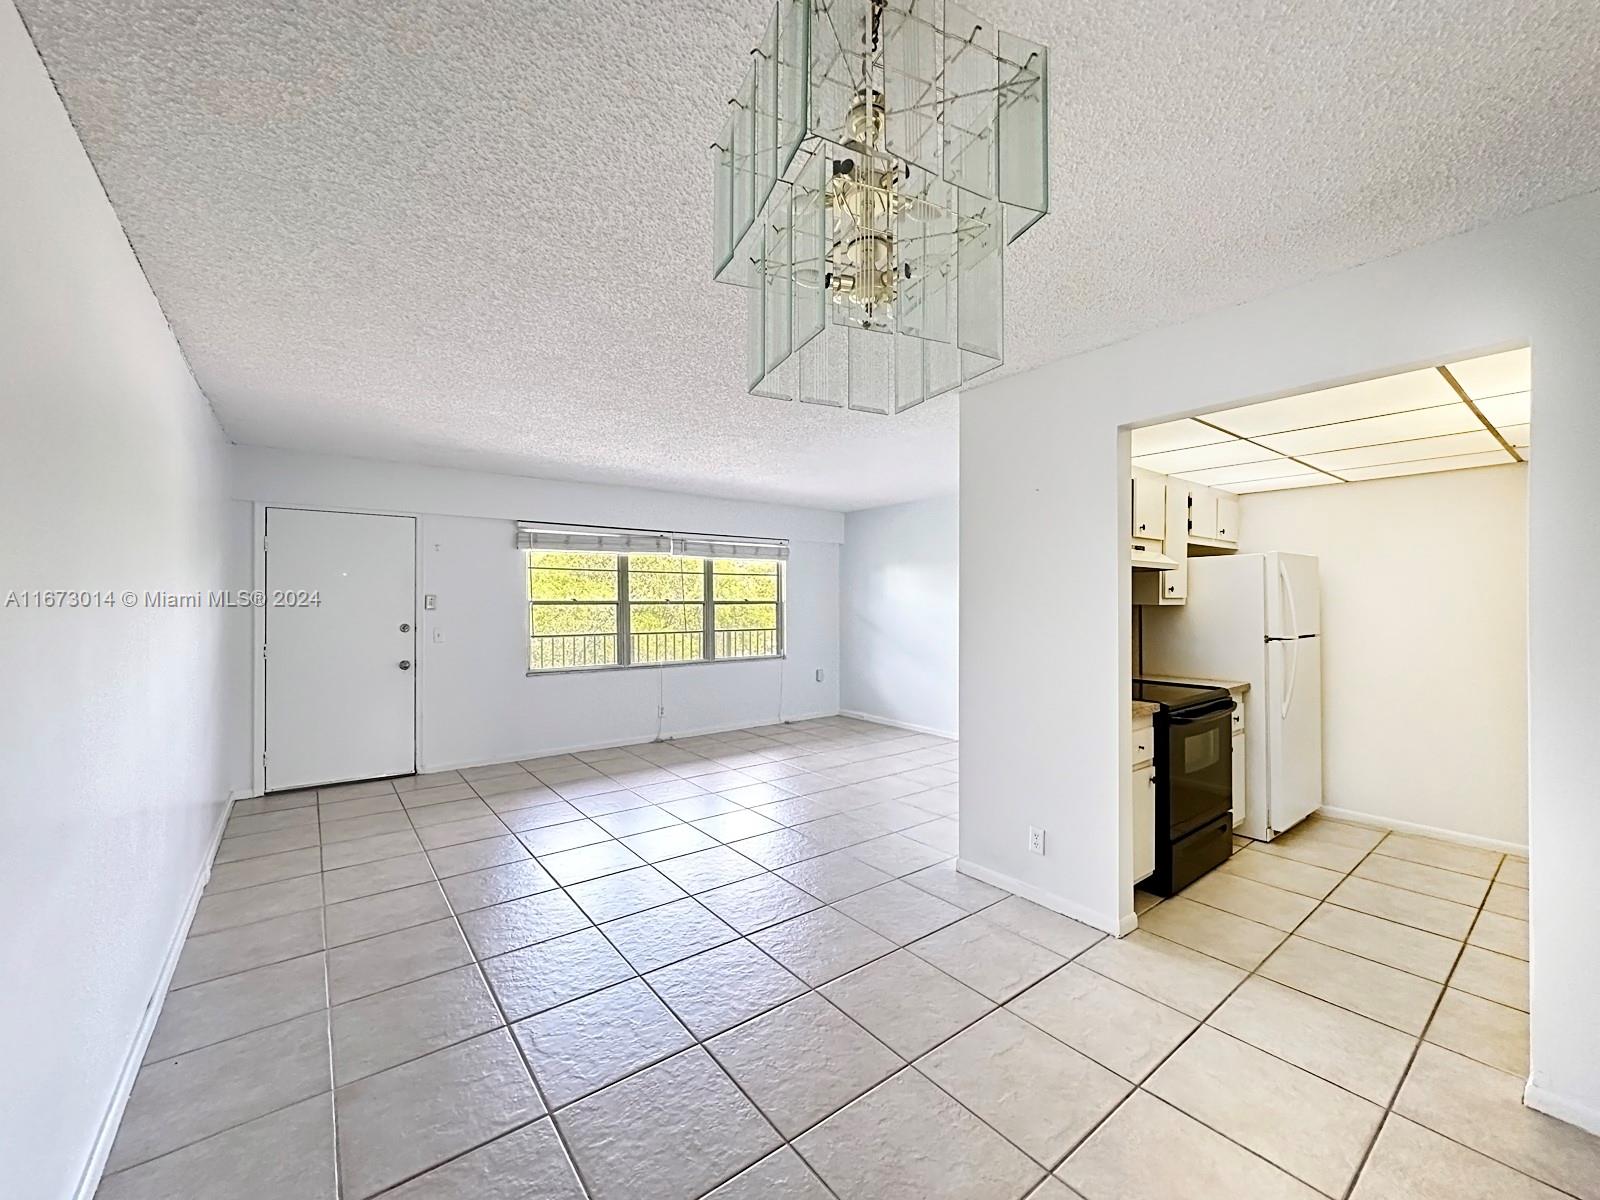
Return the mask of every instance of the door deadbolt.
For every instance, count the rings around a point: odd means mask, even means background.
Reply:
[[[409,633],[411,630],[411,625],[408,623],[401,623],[398,630],[402,633]]]
[[[398,665],[401,670],[409,670],[412,664],[410,660],[401,660]]]

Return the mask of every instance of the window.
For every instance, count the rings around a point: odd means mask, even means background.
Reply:
[[[706,560],[713,599],[714,657],[719,659],[763,657],[779,653],[780,633],[779,609],[782,578],[780,562],[767,560],[745,559],[720,560]]]
[[[527,550],[531,672],[660,665],[773,657],[782,654],[783,562],[769,558],[701,558],[659,553],[628,554],[590,551]]]
[[[529,551],[530,630],[532,649],[530,669],[546,670],[618,665],[620,620],[619,591],[620,566],[626,556],[601,552]]]

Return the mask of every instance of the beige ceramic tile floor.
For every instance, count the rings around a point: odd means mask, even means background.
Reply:
[[[1141,929],[1120,942],[955,872],[958,753],[952,742],[839,718],[245,801],[237,804],[99,1189],[103,1200],[537,1197],[541,1200],[900,1200],[1315,1200],[1600,1199],[1600,1142],[1520,1106],[1528,1039],[1525,863],[1493,853],[1317,819],[1270,845],[1243,845],[1226,866],[1165,903],[1141,895]]]

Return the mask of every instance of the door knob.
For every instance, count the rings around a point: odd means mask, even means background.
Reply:
[[[401,660],[398,665],[401,670],[409,670],[412,664],[410,660]]]
[[[411,627],[409,623],[403,623],[399,625],[399,631],[402,633],[408,633],[411,631]]]

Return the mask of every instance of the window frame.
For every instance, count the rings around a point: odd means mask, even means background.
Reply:
[[[775,651],[770,654],[743,655],[720,657],[715,654],[715,615],[718,602],[714,599],[715,561],[731,561],[683,556],[701,564],[702,589],[700,634],[702,650],[701,657],[668,661],[633,662],[631,607],[667,603],[691,604],[695,602],[632,600],[629,594],[629,557],[660,557],[656,554],[616,552],[616,600],[570,601],[537,601],[532,594],[534,555],[559,551],[529,549],[522,551],[527,601],[527,677],[600,672],[659,669],[787,659],[786,616],[787,560],[782,558],[762,559],[775,564],[776,598],[772,601],[721,601],[725,604],[773,604],[775,611]],[[616,662],[584,666],[534,667],[534,614],[539,605],[555,607],[574,603],[594,607],[615,606],[615,633],[587,635],[616,638]]]

